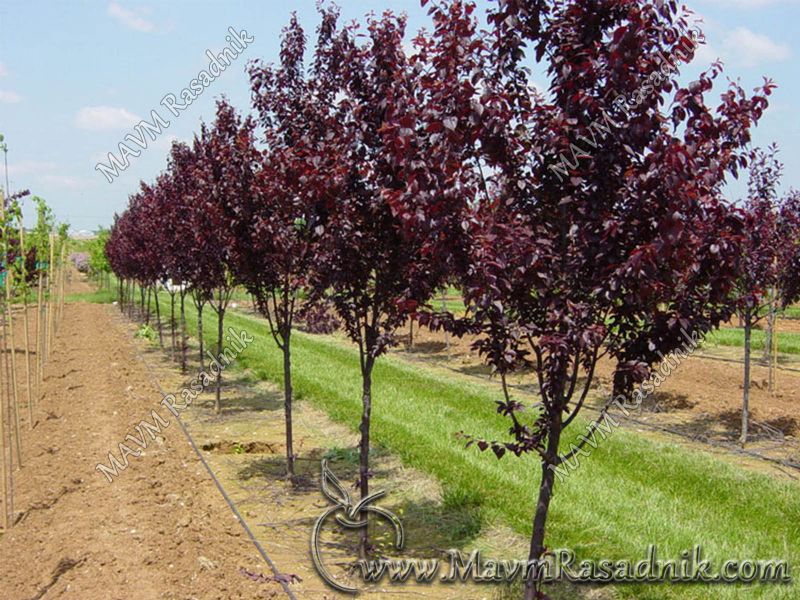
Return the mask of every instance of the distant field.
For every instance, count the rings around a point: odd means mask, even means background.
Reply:
[[[787,318],[796,319],[800,319],[800,306],[791,306],[786,309],[784,316]]]
[[[708,343],[725,346],[738,347],[744,347],[744,332],[742,328],[725,328],[710,333],[706,338]],[[792,354],[800,354],[800,333],[782,332],[778,331],[778,350],[781,353]],[[758,329],[752,331],[751,342],[753,351],[763,350],[765,345],[765,331]]]

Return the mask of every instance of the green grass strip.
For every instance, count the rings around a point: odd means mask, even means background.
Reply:
[[[564,482],[557,485],[547,530],[548,546],[572,548],[582,557],[639,560],[649,544],[657,543],[660,556],[677,558],[682,551],[702,543],[706,555],[716,561],[747,558],[762,559],[784,558],[794,565],[800,556],[800,486],[742,470],[700,452],[658,442],[631,431],[617,430]],[[410,364],[392,355],[379,358],[374,374],[373,440],[401,457],[405,463],[437,477],[448,491],[481,498],[488,517],[497,517],[524,536],[529,536],[540,469],[534,457],[496,459],[492,454],[466,448],[457,431],[493,439],[505,439],[509,422],[495,413],[494,402],[499,395],[492,387]],[[293,381],[297,399],[310,401],[355,431],[360,413],[360,375],[356,350],[331,337],[297,334],[293,338]],[[800,591],[796,587],[684,586],[658,586],[620,586],[620,595],[632,598],[798,598]],[[239,359],[239,366],[280,386],[282,379],[282,358],[263,320],[230,312],[225,325],[247,330],[257,340]],[[208,343],[213,342],[215,316],[207,313],[204,328]],[[574,441],[587,425],[576,421],[564,444]],[[189,319],[190,329],[196,334],[195,318]]]
[[[741,328],[724,328],[710,333],[706,339],[708,343],[731,347],[744,347],[744,330]],[[800,354],[800,334],[796,333],[778,331],[777,342],[778,340],[778,352],[787,354]],[[751,337],[751,346],[753,351],[764,351],[766,335],[764,330],[759,329],[753,329]]]

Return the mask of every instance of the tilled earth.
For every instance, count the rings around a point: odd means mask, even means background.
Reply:
[[[14,468],[14,504],[16,525],[0,538],[0,598],[12,600],[66,597],[80,599],[230,598],[287,597],[280,584],[251,581],[241,570],[273,576],[234,516],[174,421],[144,451],[145,457],[129,457],[130,464],[111,484],[95,469],[99,462],[107,463],[110,450],[119,458],[118,444],[158,407],[160,395],[144,365],[133,356],[131,338],[113,324],[112,307],[88,304],[66,305],[41,390],[31,432],[26,421],[27,407],[22,407],[22,469]]]

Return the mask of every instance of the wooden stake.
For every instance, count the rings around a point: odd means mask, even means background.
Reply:
[[[43,292],[43,276],[40,263],[37,261],[38,280],[37,303],[36,332],[37,337],[36,344],[37,368],[36,367],[37,390],[37,394],[40,393],[39,388],[42,382],[42,368],[43,364],[42,359],[43,346],[42,339],[42,314]]]
[[[46,355],[48,359],[51,351],[52,338],[53,316],[53,278],[55,266],[54,263],[54,254],[55,250],[54,245],[54,234],[51,233],[49,243],[49,250],[50,262],[48,268],[49,272],[48,277],[48,291],[47,314],[46,312],[47,323]]]
[[[0,500],[2,504],[2,516],[0,516],[0,527],[4,531],[8,529],[8,501],[9,497],[8,490],[8,482],[6,470],[7,456],[7,448],[5,430],[5,421],[6,417],[5,402],[5,396],[0,389],[0,441],[2,448],[0,454],[0,477],[2,477],[2,496]]]
[[[67,273],[67,262],[66,264],[67,257],[66,252],[67,248],[66,243],[63,243],[61,251],[61,279],[59,317],[59,324],[63,318],[63,314],[65,301],[65,297]]]
[[[16,375],[15,342],[14,338],[12,304],[13,275],[11,266],[8,262],[9,249],[8,238],[8,225],[5,220],[6,214],[5,199],[0,205],[0,218],[3,222],[3,247],[6,273],[5,284],[6,313],[9,326],[9,339],[11,362],[11,379],[13,394],[11,400],[14,424],[14,436],[16,444],[18,466],[22,468],[22,463],[18,401],[18,391]],[[11,467],[13,468],[13,461]]]
[[[24,316],[25,354],[26,367],[27,395],[29,422],[29,429],[33,429],[33,400],[31,371],[30,350],[28,310],[27,295],[28,291],[27,282],[27,278],[26,257],[24,239],[24,229],[22,213],[20,211],[19,226],[20,251],[22,259],[23,302]]]
[[[19,398],[18,387],[16,373],[16,357],[12,302],[13,275],[9,264],[7,265],[6,274],[6,296],[7,318],[9,325],[9,337],[11,364],[11,379],[13,391],[13,396],[12,407],[15,426],[14,437],[17,450],[17,459],[19,467],[22,468],[21,442],[20,437]]]
[[[3,408],[5,424],[5,433],[2,440],[3,450],[3,459],[5,464],[7,453],[7,466],[3,483],[4,493],[4,516],[8,527],[13,526],[13,444],[12,433],[13,427],[11,415],[11,399],[9,359],[8,358],[6,338],[6,318],[5,305],[0,316],[2,328],[2,334],[0,338],[0,349],[3,355],[3,367],[5,384],[0,391],[0,402]],[[5,304],[5,297],[0,298],[0,303]]]
[[[0,525],[4,531],[9,529],[9,486],[7,470],[7,458],[10,454],[10,448],[7,443],[6,430],[6,394],[3,393],[3,386],[0,384],[0,471],[2,495],[0,502],[2,502],[2,515],[0,518]],[[5,206],[5,199],[2,191],[0,191],[0,206]],[[3,333],[3,342],[0,346],[0,349],[4,349],[4,330]],[[7,360],[3,351],[3,361]],[[11,466],[9,464],[8,471],[10,472]]]

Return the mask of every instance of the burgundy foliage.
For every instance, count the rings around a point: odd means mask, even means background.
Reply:
[[[458,323],[443,315],[424,318],[432,325],[480,332],[477,348],[499,374],[530,367],[539,383],[541,409],[532,411],[506,394],[497,411],[509,418],[511,441],[478,440],[480,449],[491,449],[499,456],[535,452],[542,458],[542,476],[529,558],[539,558],[544,550],[544,530],[556,470],[568,457],[558,452],[563,430],[576,418],[593,382],[594,367],[601,356],[609,356],[616,365],[612,393],[599,421],[605,419],[613,402],[635,402],[634,387],[664,355],[683,344],[686,335],[711,330],[735,311],[734,293],[743,225],[740,215],[724,203],[721,192],[727,176],[746,166],[750,129],[762,115],[773,86],[769,81],[751,97],[731,82],[715,110],[706,103],[722,67],[716,64],[685,88],[678,84],[676,72],[661,69],[665,55],[690,60],[694,52],[686,21],[674,3],[611,1],[596,3],[507,0],[490,13],[490,34],[476,33],[468,4],[456,1],[431,8],[440,38],[457,37],[453,45],[466,53],[423,45],[422,50],[445,62],[435,72],[456,115],[440,110],[441,121],[411,135],[409,146],[423,148],[445,137],[456,157],[473,151],[476,160],[462,163],[470,173],[460,177],[480,190],[461,247],[454,258],[472,320]],[[531,88],[529,68],[535,64],[548,74],[549,88],[545,96]],[[468,77],[442,78],[465,53],[472,62]],[[564,154],[574,153],[564,173]],[[534,598],[535,586],[530,583],[525,596]]]
[[[405,19],[388,12],[379,17],[370,17],[364,32],[356,24],[339,28],[329,13],[320,31],[321,42],[315,58],[315,72],[322,89],[318,92],[333,111],[325,142],[332,166],[325,174],[325,225],[313,271],[316,297],[326,296],[335,308],[347,334],[358,346],[362,379],[362,401],[359,484],[362,498],[369,495],[369,454],[372,405],[372,377],[375,360],[396,342],[395,331],[429,301],[447,277],[447,262],[436,250],[446,244],[447,232],[460,227],[460,209],[470,201],[464,195],[439,195],[434,178],[442,172],[438,165],[428,174],[426,166],[410,159],[416,151],[408,145],[421,110],[421,70],[409,60],[404,47]],[[362,530],[361,551],[367,550],[366,530]]]

